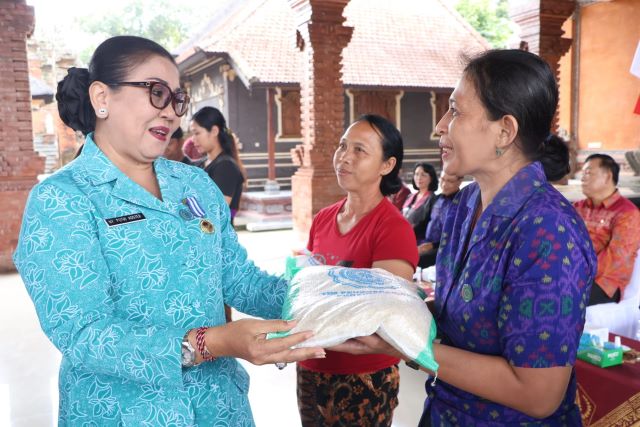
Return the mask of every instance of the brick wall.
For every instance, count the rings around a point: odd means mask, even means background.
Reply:
[[[16,245],[25,202],[31,188],[37,181],[37,176],[43,169],[45,160],[34,153],[33,146],[30,93],[26,41],[32,33],[34,26],[33,8],[26,5],[25,0],[1,0],[0,5],[0,106],[0,181],[0,204],[2,211],[0,218],[0,271],[9,271],[14,269],[11,259],[11,254]]]
[[[344,26],[343,10],[350,0],[290,0],[289,3],[295,12],[298,23],[298,46],[303,52],[303,76],[301,80],[301,126],[304,143],[292,150],[293,161],[300,166],[292,178],[292,216],[294,228],[303,239],[307,236],[314,213],[337,200],[344,194],[338,186],[332,164],[332,159],[335,147],[344,131],[344,89],[341,83],[341,65],[342,51],[350,40],[354,28]]]
[[[520,0],[511,3],[510,16],[520,26],[522,40],[527,42],[528,50],[542,57],[549,65],[559,81],[559,66],[560,58],[570,49],[572,38],[564,37],[563,24],[572,14],[576,6],[576,0]],[[558,114],[553,121],[552,129],[556,132],[558,131]]]

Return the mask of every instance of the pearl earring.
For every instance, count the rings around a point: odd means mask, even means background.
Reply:
[[[105,108],[100,108],[98,111],[98,115],[103,118],[106,118],[108,115],[108,110]]]

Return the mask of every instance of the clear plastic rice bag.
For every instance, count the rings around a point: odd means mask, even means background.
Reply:
[[[311,253],[305,250],[305,253],[287,257],[285,267],[285,278],[290,281],[298,272],[304,268],[311,266],[324,264],[323,260],[313,256]]]
[[[322,265],[306,267],[297,272],[292,280],[283,306],[282,317],[286,320],[298,319],[298,324],[291,331],[272,335],[281,336],[305,330],[315,331],[315,336],[298,346],[303,347],[315,346],[328,347],[339,344],[351,338],[370,335],[375,333],[409,358],[431,371],[437,372],[438,365],[434,358],[432,344],[436,334],[436,327],[432,315],[418,294],[416,285],[381,269],[361,269]]]

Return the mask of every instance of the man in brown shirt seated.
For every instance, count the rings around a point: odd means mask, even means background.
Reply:
[[[597,274],[592,289],[588,305],[592,305],[620,301],[621,295],[631,276],[637,251],[640,244],[640,212],[634,204],[620,194],[617,188],[620,167],[613,158],[605,154],[594,154],[587,157],[582,170],[582,192],[588,198],[574,203],[574,206],[585,222],[598,258]]]

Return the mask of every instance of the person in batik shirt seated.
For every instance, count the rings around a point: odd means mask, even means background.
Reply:
[[[584,221],[596,252],[598,261],[596,277],[592,287],[588,305],[593,305],[620,301],[621,293],[629,282],[632,273],[634,262],[640,243],[640,212],[633,203],[621,195],[617,188],[620,167],[611,156],[604,154],[591,154],[586,160],[582,169],[582,190],[587,199],[576,202],[574,206]]]

